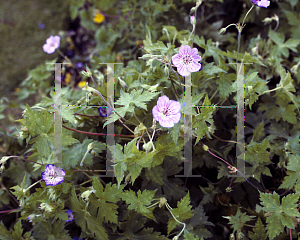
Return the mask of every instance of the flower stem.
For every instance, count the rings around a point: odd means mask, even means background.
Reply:
[[[29,190],[29,189],[42,181],[44,180],[42,179],[40,179],[40,180],[36,182],[27,188],[28,189],[23,190],[24,193]]]
[[[63,127],[67,129],[75,132],[82,133],[90,135],[105,136],[109,136],[124,137],[129,137],[134,138],[134,136],[132,135],[127,135],[113,134],[97,133],[92,133],[78,130],[71,128],[68,127],[62,124]]]

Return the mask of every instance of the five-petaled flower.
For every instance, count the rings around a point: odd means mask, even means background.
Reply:
[[[46,44],[43,45],[43,49],[46,53],[50,54],[54,53],[56,49],[60,46],[60,37],[58,36],[51,36],[46,40]]]
[[[173,63],[177,68],[178,73],[182,76],[187,76],[192,72],[196,72],[200,70],[201,70],[202,66],[199,62],[202,58],[198,55],[198,51],[196,47],[192,49],[189,45],[184,45],[179,48],[179,53],[174,55],[172,58]]]
[[[180,121],[181,116],[180,112],[181,106],[179,102],[173,100],[169,100],[168,96],[163,96],[158,98],[157,105],[154,106],[152,110],[153,118],[163,127],[170,128]]]
[[[66,222],[70,222],[74,220],[74,218],[73,211],[69,209],[69,210],[66,211],[66,212],[68,215],[68,220],[66,220]]]
[[[54,166],[53,164],[47,164],[47,165],[44,172],[41,173],[42,178],[45,182],[45,185],[48,186],[54,186],[59,184],[63,182],[64,181],[64,177],[66,174],[64,170],[62,168]]]
[[[101,107],[99,108],[98,109],[99,113],[102,117],[106,117],[110,115],[112,113],[112,109],[109,107]]]
[[[262,7],[266,8],[270,5],[270,1],[268,0],[251,0],[252,3],[257,5],[258,7]]]

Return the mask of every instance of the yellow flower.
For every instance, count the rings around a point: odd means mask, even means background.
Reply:
[[[70,73],[66,73],[65,77],[65,81],[67,84],[71,82],[72,78],[72,75]]]
[[[98,11],[96,11],[95,14],[93,21],[96,23],[100,23],[99,24],[103,22],[105,20],[105,16]]]
[[[20,88],[16,88],[15,91],[16,92],[20,92],[21,89]]]
[[[78,84],[79,89],[80,88],[83,88],[85,86],[86,82],[87,81],[80,81]]]

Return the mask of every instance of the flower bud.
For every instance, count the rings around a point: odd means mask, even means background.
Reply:
[[[167,65],[165,65],[164,70],[165,73],[168,78],[169,76],[169,67],[168,69]]]
[[[190,15],[194,13],[196,9],[196,7],[192,7],[190,10]]]
[[[295,65],[291,68],[291,72],[295,74],[297,74],[298,66],[297,64]]]
[[[147,152],[151,150],[153,146],[152,142],[150,140],[149,142],[143,145],[143,149]]]
[[[126,82],[125,82],[119,77],[118,77],[120,85],[124,88],[126,88],[127,87]]]
[[[265,25],[272,22],[273,19],[272,18],[268,18],[268,17],[263,20],[263,21]]]
[[[203,0],[196,0],[196,7],[199,7],[201,5],[202,1]]]
[[[196,23],[196,18],[193,16],[191,16],[190,19],[190,23],[193,25],[197,24]]]
[[[96,156],[98,154],[93,150],[92,149],[91,154],[92,156]]]
[[[166,198],[162,197],[161,199],[160,197],[159,206],[160,208],[166,204],[167,202]]]
[[[95,144],[93,142],[89,144],[87,150],[88,148],[88,151],[92,150],[94,148]]]
[[[104,78],[104,76],[100,71],[96,70],[93,71],[95,77],[97,80],[99,85],[102,86]]]
[[[92,74],[91,71],[88,66],[86,66],[86,70],[84,71],[79,72],[82,73],[80,74],[87,77],[91,77]]]
[[[226,32],[226,28],[221,28],[218,34],[222,34]]]
[[[205,151],[208,151],[209,149],[207,145],[204,145],[202,146]]]
[[[81,194],[81,198],[85,201],[87,202],[89,199],[90,194],[94,191],[92,190],[88,190],[86,191]]]

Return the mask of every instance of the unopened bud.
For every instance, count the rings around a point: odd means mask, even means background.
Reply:
[[[272,22],[273,19],[272,18],[268,18],[268,17],[263,20],[263,21],[265,25]]]
[[[153,146],[152,142],[150,140],[149,142],[143,145],[143,149],[147,152],[151,150]]]
[[[218,34],[222,34],[226,32],[226,28],[221,28]]]
[[[92,156],[96,156],[96,152],[93,150],[92,149],[91,154]]]
[[[209,149],[207,145],[204,145],[202,146],[205,151],[208,151]]]
[[[167,77],[169,77],[169,67],[168,69],[167,64],[164,69],[164,71]]]
[[[118,77],[120,85],[124,88],[128,87],[127,86],[125,82],[119,77]]]
[[[194,13],[196,9],[196,7],[192,7],[190,10],[190,15]]]
[[[166,198],[162,197],[161,199],[160,197],[159,206],[160,208],[166,204],[167,202]]]
[[[191,16],[190,19],[190,23],[193,25],[197,24],[196,23],[196,18],[193,16]]]
[[[90,143],[88,146],[87,150],[88,148],[88,152],[89,151],[93,149],[95,145],[94,143]]]
[[[87,77],[91,77],[92,74],[91,71],[88,66],[86,66],[86,70],[84,71],[79,72],[82,73],[80,74]]]
[[[291,72],[295,74],[297,74],[298,66],[297,64],[295,65],[291,68]]]

